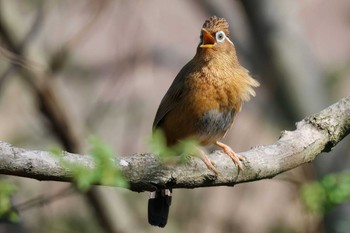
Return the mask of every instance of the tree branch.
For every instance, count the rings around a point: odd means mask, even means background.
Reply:
[[[209,156],[217,163],[217,169],[222,173],[217,176],[207,169],[203,162],[196,158],[190,158],[187,163],[176,166],[162,164],[156,155],[148,153],[134,155],[116,159],[115,163],[119,165],[126,179],[130,184],[130,189],[134,191],[149,191],[165,187],[174,188],[192,188],[212,186],[232,186],[238,183],[253,181],[271,177],[313,160],[322,152],[328,152],[340,141],[350,133],[350,95],[317,114],[309,116],[296,124],[296,130],[283,132],[281,138],[273,144],[256,147],[246,152],[239,153],[245,157],[245,170],[240,173],[227,156],[218,150]],[[56,157],[45,151],[37,151],[18,148],[0,141],[0,173],[43,180],[62,181],[72,181],[71,173]],[[95,165],[90,156],[62,152],[64,160],[91,168]]]

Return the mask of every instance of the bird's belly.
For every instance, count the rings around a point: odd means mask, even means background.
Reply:
[[[232,124],[234,116],[234,108],[226,111],[210,110],[205,112],[198,120],[195,124],[196,133],[199,141],[203,144],[210,144],[223,137]]]
[[[204,111],[204,113],[198,115],[198,112],[194,111],[190,108],[185,108],[181,109],[178,109],[178,111],[171,111],[164,120],[160,123],[160,127],[164,132],[169,146],[174,144],[180,140],[188,138],[192,138],[198,141],[203,146],[211,144],[223,137],[232,124],[235,112],[233,108],[225,111],[211,110]]]

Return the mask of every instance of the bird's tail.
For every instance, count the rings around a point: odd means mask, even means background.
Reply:
[[[162,190],[151,192],[150,195],[148,203],[148,223],[154,226],[163,227],[167,224],[167,222],[169,212],[169,208],[171,204],[171,202],[172,196],[171,198],[172,190],[170,189],[164,189],[166,190]]]

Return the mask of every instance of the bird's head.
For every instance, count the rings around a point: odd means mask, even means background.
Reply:
[[[234,49],[234,46],[230,38],[229,31],[229,26],[227,22],[224,18],[219,18],[215,16],[212,16],[212,17],[205,21],[201,30],[200,38],[200,42],[198,46],[198,51],[201,51],[206,53],[208,52],[210,53],[214,51],[217,51],[230,49]]]

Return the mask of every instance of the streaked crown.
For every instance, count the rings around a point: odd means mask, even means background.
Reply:
[[[212,16],[204,22],[203,27],[205,29],[209,32],[212,33],[214,33],[221,30],[222,31],[227,35],[225,36],[229,36],[229,25],[225,18],[219,18],[215,16]]]

